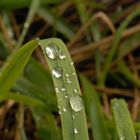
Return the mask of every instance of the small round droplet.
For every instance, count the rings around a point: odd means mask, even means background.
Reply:
[[[73,76],[77,75],[75,74],[77,73],[72,73]]]
[[[66,58],[66,55],[61,51],[59,51],[59,58],[62,60]]]
[[[52,74],[55,78],[59,78],[63,76],[62,75],[63,71],[61,67],[56,67],[52,70]]]
[[[60,90],[63,92],[67,91],[66,90],[65,86],[64,88],[63,86]]]
[[[66,79],[66,82],[69,84],[73,83],[72,82],[68,76]]]
[[[57,46],[54,44],[48,44],[50,45],[46,47],[46,53],[48,57],[48,58],[52,59],[52,60],[57,58],[59,50]]]
[[[70,65],[74,65],[74,62],[70,62]]]
[[[70,104],[73,111],[77,112],[81,111],[84,107],[83,102],[80,96],[76,95],[78,96],[72,96],[70,99]]]
[[[59,88],[55,88],[56,93],[59,93]]]
[[[59,109],[59,115],[63,114],[62,113]]]
[[[66,108],[63,108],[63,111],[66,112],[67,111]]]
[[[66,75],[65,73],[66,77],[70,77],[70,75],[66,73]]]
[[[77,134],[78,132],[77,128],[74,128],[74,133]]]
[[[66,96],[65,94],[65,98],[68,98],[67,94]]]
[[[73,90],[75,91],[73,92],[78,93],[78,90],[76,89]]]

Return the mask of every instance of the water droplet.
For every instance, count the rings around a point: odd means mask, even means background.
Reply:
[[[58,109],[62,109],[61,108],[58,104]]]
[[[56,67],[52,70],[52,74],[55,78],[59,78],[63,76],[62,75],[63,72],[61,67]]]
[[[65,77],[70,77],[70,75],[68,74],[64,74],[67,76]]]
[[[59,57],[61,60],[66,58],[66,55],[61,51],[59,51]]]
[[[57,46],[54,44],[48,44],[50,45],[46,47],[46,53],[48,57],[48,58],[52,59],[56,59],[58,55],[59,50]]]
[[[75,117],[73,114],[72,118],[74,119]]]
[[[78,93],[78,90],[76,89],[73,90],[75,91],[73,92]]]
[[[59,93],[59,88],[55,88],[56,93]]]
[[[63,111],[66,112],[67,111],[66,108],[63,108]]]
[[[73,111],[77,112],[83,109],[84,105],[83,107],[83,102],[80,96],[76,95],[78,96],[72,96],[70,99],[70,104]]]
[[[62,113],[59,109],[59,113],[61,116]]]
[[[66,96],[65,94],[65,98],[68,98],[67,94]]]
[[[77,73],[72,73],[73,76],[77,75],[75,74]]]
[[[73,83],[72,82],[68,76],[66,79],[66,82],[69,84]]]
[[[75,62],[70,62],[70,65],[73,65],[74,63]]]
[[[78,132],[77,128],[74,128],[74,133],[77,134]]]
[[[67,91],[66,90],[65,86],[64,88],[63,86],[60,90],[63,92]]]
[[[125,140],[125,136],[123,136],[119,138],[121,139],[119,140]]]

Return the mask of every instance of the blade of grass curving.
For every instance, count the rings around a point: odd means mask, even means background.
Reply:
[[[86,120],[84,105],[82,101],[80,89],[76,73],[74,68],[73,63],[67,50],[65,45],[60,39],[52,38],[53,39],[43,40],[39,41],[40,44],[45,56],[51,71],[53,80],[55,86],[57,99],[58,103],[59,112],[61,117],[62,126],[63,138],[65,140],[88,140],[88,136]]]
[[[28,30],[34,16],[36,12],[37,11],[40,4],[40,1],[42,0],[32,0],[32,1],[29,12],[28,11],[28,15],[26,21],[25,21],[23,29],[17,43],[16,48],[19,48],[22,44],[26,34]]]
[[[98,96],[96,91],[94,90],[92,85],[84,76],[80,75],[80,79],[82,86],[84,94],[83,93],[86,102],[87,108],[86,106],[87,110],[87,111],[89,115],[92,127],[93,135],[94,139],[97,140],[107,140],[109,139],[107,131],[107,125],[105,125],[105,121],[101,108],[101,104]]]
[[[29,7],[32,1],[33,0],[19,0],[21,1],[15,0],[1,0],[0,5],[0,9],[5,10],[10,10],[20,8]],[[63,0],[41,0],[41,5],[44,6],[49,4],[53,4],[61,2]]]
[[[46,138],[50,140],[60,140],[60,134],[58,130],[58,128],[56,124],[56,121],[53,115],[51,114],[46,113],[46,111],[41,108],[39,108],[31,107],[31,109],[33,116],[34,119],[37,127],[39,139],[42,140],[46,140]]]
[[[112,60],[116,51],[118,46],[119,46],[119,44],[121,37],[122,33],[128,25],[134,18],[140,14],[140,8],[139,8],[137,9],[133,12],[133,13],[129,15],[126,19],[121,25],[118,29],[116,33],[115,34],[113,43],[108,55],[106,60],[104,64],[103,70],[100,82],[100,85],[104,85],[108,71]]]
[[[136,137],[133,125],[131,118],[131,117],[128,110],[127,105],[123,99],[113,99],[111,102],[112,109],[115,122],[118,135],[120,140],[126,139],[127,140],[136,140]]]
[[[90,4],[92,3],[88,1],[78,0],[74,0],[75,3],[77,8],[78,12],[79,13],[82,24],[84,24],[90,19],[90,15],[88,11],[87,12],[87,7],[86,7],[89,2]],[[88,33],[92,32],[90,33],[92,33],[92,38],[89,33],[88,35],[87,38],[88,41],[92,41],[93,38],[95,42],[99,40],[101,36],[101,33],[100,33],[98,25],[96,21],[95,20],[92,24],[92,25],[89,30]]]
[[[70,39],[74,36],[75,32],[73,27],[71,27],[73,26],[68,24],[70,23],[68,23],[61,18],[59,17],[58,19],[57,17],[54,13],[53,14],[49,8],[46,8],[48,9],[42,8],[40,7],[37,12],[37,14],[41,17],[48,23],[52,26],[56,26],[53,28],[55,29],[61,33],[68,39]]]
[[[26,44],[21,48],[14,52],[7,60],[0,73],[0,94],[4,94],[8,92],[14,83],[15,82],[22,72],[30,57],[34,49],[38,46],[38,41],[36,40],[32,40],[34,41],[31,41]]]
[[[0,95],[0,100],[5,100],[10,99],[20,103],[23,103],[30,106],[45,106],[45,104],[41,101],[38,99],[33,98],[25,95],[21,95],[20,93],[13,93],[12,92],[2,95]]]
[[[140,87],[140,79],[136,78],[134,74],[133,76],[133,74],[129,69],[123,60],[119,62],[118,65],[119,71],[122,75],[123,73],[123,77],[124,76],[135,85],[139,87]]]

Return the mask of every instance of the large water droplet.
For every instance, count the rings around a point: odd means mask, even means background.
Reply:
[[[73,111],[77,112],[83,109],[84,105],[83,107],[83,102],[80,96],[76,95],[78,96],[72,96],[70,99],[70,104]]]
[[[74,128],[74,133],[77,134],[78,132],[77,128]]]
[[[63,71],[61,67],[56,67],[52,70],[52,74],[55,78],[59,78],[63,76],[62,75]]]
[[[61,60],[66,58],[66,55],[63,53],[65,52],[59,51],[59,57]]]
[[[54,44],[48,44],[50,45],[46,47],[46,53],[48,57],[48,58],[52,59],[56,59],[58,55],[59,50],[57,46]]]

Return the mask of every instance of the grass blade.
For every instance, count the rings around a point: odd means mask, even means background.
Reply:
[[[128,110],[127,105],[123,99],[113,99],[111,102],[112,109],[114,118],[116,125],[117,132],[120,140],[125,140],[123,139],[130,140],[136,140],[136,137],[133,125],[131,118],[131,117]]]
[[[50,140],[60,140],[60,133],[57,132],[59,132],[56,123],[54,116],[51,114],[49,114],[44,110],[40,108],[31,107],[31,109],[36,125],[37,125],[38,133],[40,140],[46,140],[46,138]]]
[[[104,69],[102,74],[100,84],[103,85],[104,85],[108,71],[112,60],[117,49],[117,48],[119,45],[122,33],[128,25],[134,18],[140,14],[140,10],[139,8],[137,9],[130,15],[126,18],[126,19],[121,25],[118,29],[114,37],[114,40],[111,48],[108,55],[104,65]]]
[[[64,19],[56,17],[57,16],[53,14],[50,10],[43,8],[39,8],[39,11],[38,9],[37,14],[41,17],[48,23],[52,26],[56,26],[53,28],[55,29],[64,35],[67,39],[71,39],[74,35],[75,34],[74,29],[71,27],[72,26],[65,22]]]
[[[95,90],[94,90],[92,85],[91,84],[84,76],[80,75],[80,78],[84,93],[85,101],[86,101],[87,109],[90,119],[92,127],[93,136],[95,140],[108,140],[109,138],[107,133],[107,129],[105,123],[104,117],[101,109],[101,104],[97,94]]]
[[[38,9],[38,8],[40,4],[40,1],[42,0],[32,0],[32,1],[29,12],[28,11],[28,15],[26,21],[25,21],[23,29],[19,38],[16,46],[17,48],[21,46],[23,42],[24,38],[25,37],[30,25],[35,14]]]
[[[41,39],[40,44],[50,68],[52,74],[53,80],[56,90],[58,105],[61,116],[62,127],[63,137],[64,140],[88,140],[88,136],[86,120],[85,114],[84,105],[82,101],[80,89],[73,63],[67,50],[66,47],[62,41],[58,39],[54,38],[46,40],[42,40]]]
[[[26,44],[21,48],[13,53],[8,59],[1,71],[0,76],[0,94],[4,94],[8,92],[14,83],[23,71],[23,70],[29,59],[34,49],[38,46],[38,41],[36,40],[32,40],[34,41],[31,41]]]

